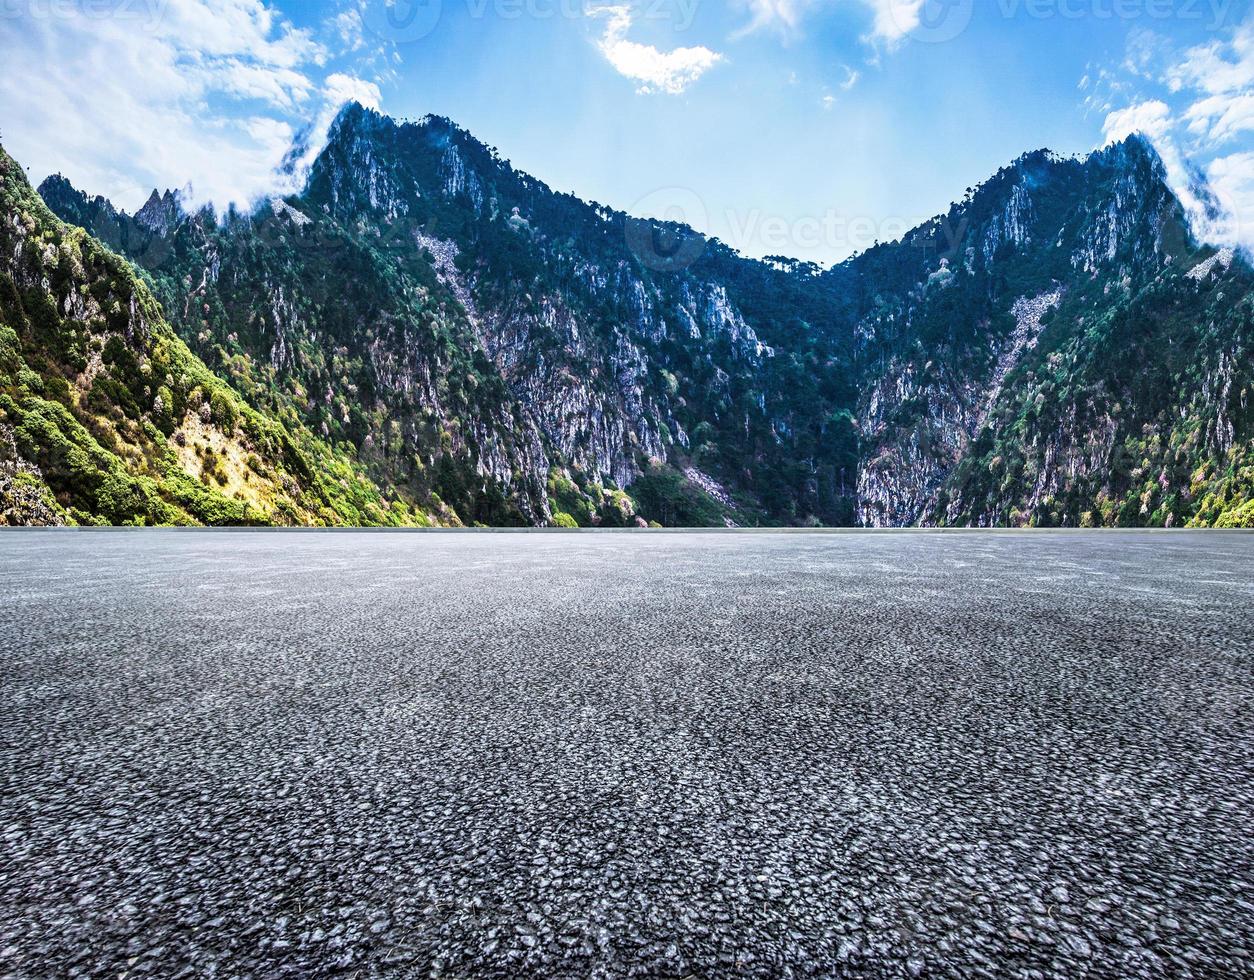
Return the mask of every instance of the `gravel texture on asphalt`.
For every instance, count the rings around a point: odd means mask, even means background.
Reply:
[[[158,532],[0,533],[0,845],[0,976],[377,976],[1251,976],[1254,955],[1254,535],[1186,533],[818,534],[434,534]]]

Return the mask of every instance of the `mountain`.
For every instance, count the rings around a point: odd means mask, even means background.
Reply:
[[[259,413],[202,363],[174,333],[135,268],[81,229],[58,221],[32,189],[18,165],[0,149],[0,524],[366,524],[431,523],[434,517],[401,499],[386,500],[351,458],[328,447],[298,425],[282,423]],[[98,198],[84,205],[121,234],[127,223]]]
[[[858,491],[860,519],[867,524],[1110,526],[1249,523],[1254,485],[1254,428],[1249,393],[1254,374],[1250,267],[1231,252],[1197,245],[1153,147],[1137,137],[1081,160],[1030,153],[971,193],[943,217],[913,232],[900,244],[880,247],[830,272],[842,294],[855,297],[860,389],[858,417],[863,444]]]
[[[664,523],[852,523],[857,462],[851,351],[813,277],[747,261],[682,227],[658,228],[551,191],[443,119],[402,126],[356,106],[340,115],[301,195],[271,204],[248,218],[187,215],[168,233],[101,208],[55,177],[43,186],[48,201],[63,217],[109,233],[149,276],[174,325],[200,355],[262,410],[297,417],[333,443],[349,445],[378,480],[451,505],[466,523],[634,523],[641,513]],[[692,246],[697,259],[688,269],[639,254],[657,235],[681,259]]]
[[[1078,160],[1030,152],[899,242],[880,245],[827,271],[788,260],[752,261],[682,225],[639,219],[553,191],[444,118],[401,124],[352,104],[337,119],[301,193],[246,214],[185,213],[176,194],[157,194],[133,217],[52,177],[39,190],[52,209],[130,259],[180,337],[256,413],[354,466],[384,500],[406,501],[413,512],[472,524],[1100,525],[1237,524],[1254,522],[1252,269],[1240,256],[1196,243],[1153,149],[1138,137]]]

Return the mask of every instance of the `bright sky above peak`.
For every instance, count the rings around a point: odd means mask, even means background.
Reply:
[[[1041,147],[1078,154],[1137,130],[1156,141],[1183,193],[1190,163],[1205,170],[1221,200],[1236,217],[1214,229],[1219,238],[1254,241],[1254,18],[1247,0],[426,0],[0,0],[0,138],[36,181],[59,170],[81,188],[134,211],[153,187],[190,187],[193,199],[223,205],[290,190],[273,173],[297,129],[311,123],[322,132],[344,100],[356,99],[399,118],[444,114],[558,190],[640,214],[681,217],[749,255],[783,254],[828,263],[901,234],[1025,151]]]

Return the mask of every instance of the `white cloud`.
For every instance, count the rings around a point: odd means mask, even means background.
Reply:
[[[856,0],[871,16],[871,26],[864,39],[870,43],[893,48],[899,45],[906,37],[920,29],[927,0]],[[793,35],[799,32],[804,18],[815,8],[823,5],[823,0],[741,0],[750,15],[749,24],[739,33],[743,34],[765,29],[775,30],[785,35]]]
[[[813,4],[815,0],[744,0],[743,6],[749,11],[750,21],[738,34],[744,35],[762,29],[772,29],[786,34],[794,32],[798,29],[804,16]]]
[[[1254,131],[1254,92],[1241,92],[1211,96],[1194,103],[1185,112],[1190,132],[1197,136],[1205,137],[1218,142],[1222,142],[1243,131]]]
[[[1191,216],[1195,233],[1206,242],[1254,248],[1254,152],[1231,152],[1233,141],[1254,131],[1254,19],[1235,28],[1230,34],[1175,55],[1162,40],[1137,35],[1130,40],[1130,54],[1123,67],[1132,82],[1102,73],[1100,80],[1101,95],[1091,93],[1084,101],[1089,108],[1107,108],[1102,133],[1107,145],[1137,131],[1151,139],[1163,160],[1171,186]],[[1162,89],[1162,98],[1131,99],[1131,94],[1152,85]],[[1203,178],[1210,195],[1200,192],[1198,179]]]
[[[366,47],[365,30],[361,5],[355,5],[347,8],[334,17],[331,23],[344,51],[358,51]]]
[[[1170,47],[1166,39],[1148,28],[1134,25],[1129,31],[1122,68],[1127,74],[1140,79],[1151,79],[1158,73],[1160,64],[1169,53]]]
[[[381,93],[378,85],[343,73],[334,73],[326,77],[324,84],[324,94],[328,107],[333,111],[350,101],[357,101],[367,108],[379,109],[381,105]]]
[[[856,85],[861,77],[861,73],[847,66],[841,66],[846,77],[835,85],[841,93],[850,92]],[[837,96],[833,94],[824,87],[820,100],[820,105],[824,111],[830,111],[834,109],[839,100]]]
[[[1234,92],[1254,86],[1254,18],[1237,28],[1230,40],[1218,40],[1189,49],[1182,60],[1167,71],[1167,83],[1174,93],[1188,88],[1214,95]]]
[[[1171,135],[1175,124],[1169,106],[1161,100],[1150,100],[1108,113],[1103,126],[1104,145],[1108,146],[1121,141],[1132,135],[1141,135],[1152,142],[1163,162],[1169,184],[1189,214],[1197,232],[1203,234],[1207,221],[1204,204],[1194,193],[1192,176],[1183,154]]]
[[[0,104],[5,107],[3,139],[12,155],[30,169],[33,181],[59,170],[85,191],[104,194],[129,211],[139,206],[152,188],[192,186],[190,204],[244,205],[277,189],[275,169],[289,148],[294,128],[332,113],[334,100],[355,97],[378,104],[378,88],[338,72],[323,77],[331,52],[308,31],[296,28],[262,0],[165,0],[155,4],[110,5],[105,16],[100,5],[58,4],[56,16],[39,15],[38,5],[21,5],[14,16],[0,17],[0,51],[5,52],[5,68],[0,74]]]
[[[278,109],[290,110],[309,99],[314,87],[312,80],[300,71],[236,59],[228,59],[217,65],[203,69],[203,90],[216,91],[243,99],[261,100]]]
[[[1220,243],[1241,245],[1254,251],[1254,152],[1243,152],[1218,158],[1211,162],[1206,172],[1207,180],[1221,207],[1221,213],[1208,230],[1208,237]]]
[[[919,29],[925,0],[862,0],[863,3],[871,8],[873,15],[872,39],[886,42],[890,48],[902,42],[910,33]]]
[[[1177,134],[1171,142],[1164,140],[1167,156],[1185,153],[1178,145],[1187,143],[1187,152],[1199,161],[1207,182],[1220,208],[1220,213],[1203,212],[1195,218],[1198,234],[1215,243],[1237,245],[1254,250],[1254,152],[1227,152],[1234,139],[1254,131],[1254,19],[1248,19],[1228,36],[1190,49],[1166,71],[1164,82],[1172,94],[1185,103],[1180,115],[1189,135]],[[1188,205],[1187,192],[1180,194]]]
[[[643,94],[655,93],[680,94],[710,69],[723,60],[723,56],[703,46],[677,48],[664,52],[653,46],[627,40],[626,35],[635,20],[630,5],[593,8],[589,13],[607,18],[606,28],[598,43],[599,50],[620,74],[638,83],[637,91]]]
[[[1195,99],[1184,113],[1190,133],[1201,145],[1218,146],[1240,133],[1254,131],[1254,19],[1238,28],[1230,39],[1213,41],[1187,50],[1181,61],[1168,69],[1165,80],[1171,92]]]
[[[1121,141],[1131,135],[1139,133],[1154,140],[1164,138],[1172,126],[1171,111],[1167,104],[1160,100],[1151,100],[1108,113],[1103,126],[1103,134],[1106,146]]]
[[[295,29],[262,0],[168,0],[154,6],[155,15],[148,30],[151,36],[170,39],[187,49],[192,49],[207,57],[245,57],[260,63],[285,68],[294,68],[311,62],[322,65],[328,56],[326,49],[314,40],[308,31]]]

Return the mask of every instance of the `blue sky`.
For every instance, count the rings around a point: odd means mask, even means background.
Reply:
[[[750,255],[788,254],[826,263],[902,233],[1026,150],[1041,147],[1078,154],[1137,129],[1156,140],[1184,193],[1186,160],[1206,170],[1235,217],[1206,230],[1217,239],[1249,241],[1254,220],[1254,21],[1247,0],[412,0],[0,0],[0,137],[36,180],[55,170],[133,210],[154,186],[191,186],[191,197],[222,204],[286,190],[272,173],[296,129],[309,122],[321,130],[346,98],[356,98],[397,117],[446,114],[552,187],[636,213],[681,216]]]

